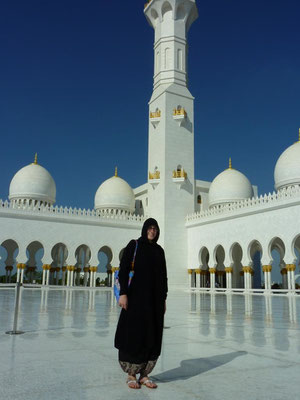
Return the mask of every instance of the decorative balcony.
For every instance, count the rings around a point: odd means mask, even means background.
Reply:
[[[174,172],[173,173],[173,182],[177,184],[179,189],[181,188],[187,177],[187,173],[185,172],[183,168],[172,171]]]
[[[161,115],[161,111],[157,108],[154,112],[150,112],[149,118],[150,116],[150,121],[154,128],[156,128],[160,121]]]
[[[160,180],[160,171],[156,170],[153,173],[149,172],[149,182],[153,187],[154,188],[159,184]]]
[[[186,119],[187,115],[187,114],[184,108],[180,106],[179,106],[173,110],[173,119],[177,121],[179,125],[180,127],[185,119]]]

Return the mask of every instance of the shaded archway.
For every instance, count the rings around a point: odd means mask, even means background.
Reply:
[[[68,255],[68,251],[66,245],[63,243],[58,243],[52,248],[51,253],[52,261],[51,265],[50,274],[50,283],[51,285],[55,284],[58,285],[60,284],[64,286],[66,283],[66,267],[65,263]]]
[[[9,283],[16,282],[16,258],[18,254],[19,250],[18,245],[14,240],[10,239],[3,241],[0,247],[0,283]]]
[[[297,235],[293,241],[293,247],[295,256],[297,260],[296,262],[295,281],[295,287],[296,289],[300,289],[300,275],[299,271],[300,257],[300,233],[298,236]]]
[[[239,243],[235,242],[232,246],[230,250],[231,254],[232,266],[232,288],[243,288],[244,286],[243,269],[242,262],[243,252],[241,247]]]
[[[91,256],[91,251],[90,249],[87,245],[83,244],[76,249],[75,254],[76,259],[75,268],[74,280],[73,284],[77,286],[84,285],[82,286],[87,286],[88,282],[89,270],[89,263]]]
[[[38,241],[32,241],[27,247],[26,252],[27,258],[25,274],[25,280],[29,283],[37,283],[42,284],[42,267],[43,263],[42,260],[44,253],[44,248],[42,244]]]
[[[262,247],[259,241],[255,240],[254,240],[249,244],[248,249],[248,258],[251,260],[252,264],[252,268],[254,273],[253,278],[253,288],[257,289],[258,288],[264,288],[264,283],[262,283],[263,279],[262,266],[261,262],[262,254]]]
[[[112,285],[112,267],[111,262],[113,258],[113,254],[111,248],[107,246],[102,246],[99,251],[98,254],[99,265],[98,263],[97,285],[109,286],[110,288]]]
[[[198,257],[200,269],[200,287],[210,287],[210,275],[208,270],[209,268],[208,264],[209,260],[209,253],[208,249],[204,246],[200,249]]]
[[[270,242],[269,247],[268,245],[269,253],[273,261],[272,263],[271,278],[271,288],[276,289],[287,288],[287,282],[285,270],[285,263],[284,259],[285,253],[285,246],[283,242],[279,237],[274,237]]]
[[[215,285],[218,289],[220,287],[222,288],[226,287],[226,282],[225,267],[224,263],[225,257],[225,251],[222,245],[219,245],[215,248],[214,253],[214,259],[216,267],[216,270]]]

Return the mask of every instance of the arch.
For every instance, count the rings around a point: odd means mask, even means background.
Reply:
[[[167,70],[171,68],[171,50],[168,46],[166,49],[165,47],[164,54],[164,69]]]
[[[155,74],[157,74],[160,70],[161,67],[160,62],[160,52],[159,49],[156,53],[155,64]]]
[[[154,21],[158,19],[158,17],[159,17],[157,12],[153,7],[151,10],[151,17],[152,17]]]
[[[210,285],[210,275],[208,271],[209,253],[208,249],[204,246],[200,249],[198,257],[200,266],[200,287],[209,287]]]
[[[183,68],[183,53],[182,49],[178,49],[177,52],[177,68],[178,70],[182,70]]]
[[[199,262],[201,269],[208,269],[209,256],[209,252],[207,248],[204,246],[200,249],[199,254]],[[204,267],[206,268],[203,268]]]
[[[182,20],[184,19],[186,15],[186,11],[184,6],[185,5],[181,4],[177,7],[176,12],[176,19],[178,20]]]
[[[273,289],[286,288],[287,284],[285,277],[281,274],[280,274],[285,267],[284,257],[285,255],[285,247],[284,243],[282,239],[278,237],[274,237],[270,242],[268,246],[268,252],[272,263],[271,280],[272,284],[271,288]]]
[[[42,244],[38,241],[33,241],[27,246],[26,250],[26,254],[28,258],[26,262],[26,266],[25,275],[26,278],[29,283],[41,283],[42,277],[42,264],[43,266],[42,260],[44,253],[44,248]]]
[[[16,281],[16,259],[19,252],[19,247],[16,241],[12,239],[7,239],[1,243],[0,248],[0,283],[11,283]]]
[[[78,286],[83,285],[83,286],[87,286],[87,281],[86,272],[84,276],[82,276],[83,271],[84,272],[85,268],[89,267],[89,263],[91,256],[91,251],[89,247],[85,244],[80,244],[75,251],[75,255],[76,261],[75,265],[74,284]]]
[[[173,10],[171,4],[167,1],[165,1],[162,6],[161,11],[162,16],[163,20],[170,20],[172,18]]]
[[[112,285],[111,276],[111,269],[112,267],[111,262],[113,258],[113,253],[110,247],[106,245],[101,247],[98,253],[98,258],[99,262],[98,267],[98,273],[97,284],[101,285],[110,286]]]
[[[243,251],[241,245],[237,242],[236,242],[231,246],[230,251],[230,259],[232,263],[233,272],[232,277],[232,287],[235,288],[243,288],[244,286],[243,274],[242,265]]]
[[[125,248],[126,247],[122,248],[120,252],[119,253],[119,261],[121,261]]]
[[[253,288],[259,288],[263,287],[262,280],[262,269],[261,260],[263,253],[263,251],[262,246],[258,240],[254,239],[255,240],[252,240],[248,246],[247,251],[247,255],[252,268],[254,272],[253,279]]]
[[[65,280],[66,276],[63,272],[61,273],[63,267],[65,266],[68,255],[68,252],[67,247],[63,242],[62,244],[61,242],[54,245],[51,250],[52,263],[51,264],[52,267],[50,271],[49,283],[53,285],[54,284],[58,285],[60,284],[65,285]]]
[[[226,279],[224,262],[225,258],[225,251],[222,245],[217,245],[214,251],[214,263],[216,267],[216,279],[215,284],[216,282],[216,287],[226,287]]]

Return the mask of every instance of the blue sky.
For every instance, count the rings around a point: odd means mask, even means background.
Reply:
[[[93,208],[95,191],[103,181],[114,174],[114,166],[118,165],[119,173],[133,188],[147,181],[147,136],[148,102],[152,93],[153,59],[153,32],[143,15],[143,1],[55,0],[49,2],[38,0],[15,0],[0,3],[0,125],[1,141],[0,174],[0,198],[7,199],[10,180],[19,169],[33,161],[34,153],[38,152],[39,163],[49,170],[56,182],[58,205]],[[300,30],[299,26],[300,4],[298,0],[249,1],[231,0],[198,0],[199,17],[189,32],[189,88],[195,99],[195,166],[197,179],[211,180],[228,166],[228,157],[232,157],[234,167],[247,175],[253,184],[257,184],[261,193],[272,191],[274,186],[273,173],[276,161],[284,149],[297,140],[300,123]]]

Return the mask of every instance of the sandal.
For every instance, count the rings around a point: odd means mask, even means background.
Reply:
[[[148,388],[152,389],[156,389],[157,387],[156,383],[155,383],[151,380],[148,378],[142,378],[142,381],[140,378],[139,382],[141,385],[145,385]]]
[[[126,382],[129,388],[134,389],[140,389],[141,387],[139,382],[135,379],[128,379]]]

